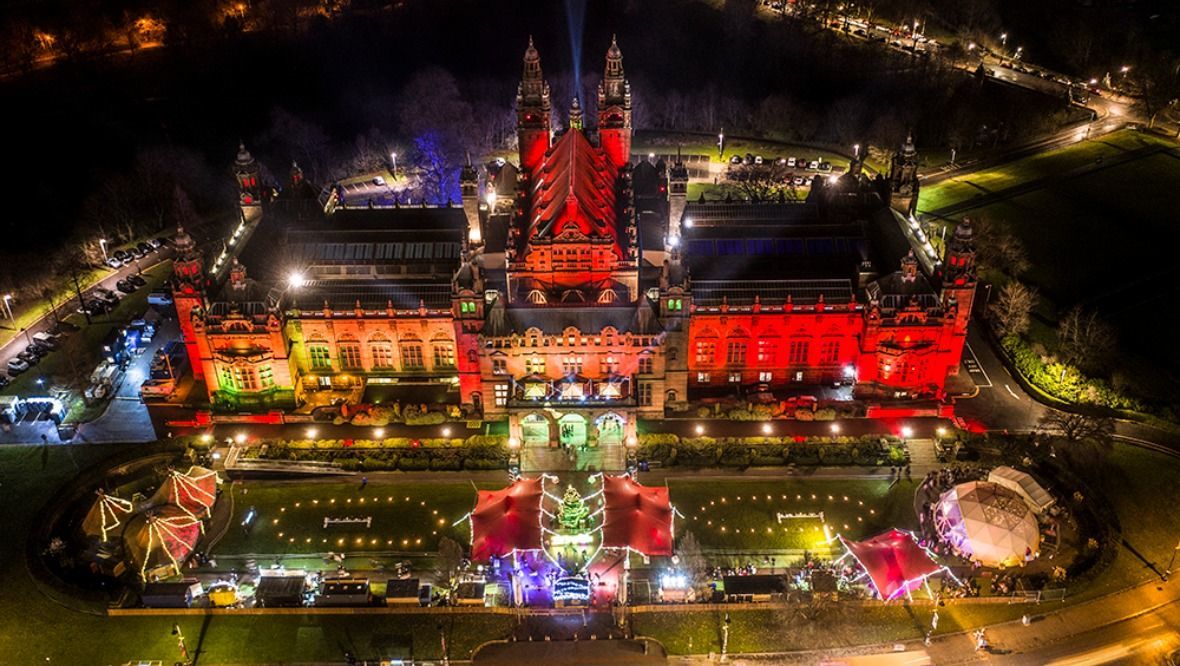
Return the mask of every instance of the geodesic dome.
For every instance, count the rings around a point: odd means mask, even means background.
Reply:
[[[1035,514],[1023,497],[1006,487],[986,481],[974,481],[958,485],[942,494],[935,508],[935,526],[941,539],[958,550],[962,556],[987,566],[1015,566],[1024,563],[1026,556],[1035,556],[1039,548],[1040,534]]]

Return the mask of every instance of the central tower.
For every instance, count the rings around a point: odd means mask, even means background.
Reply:
[[[631,93],[629,83],[624,76],[621,52],[614,37],[607,52],[604,76],[598,87],[598,127],[601,147],[617,169],[629,162],[631,149],[632,115]]]
[[[551,140],[551,102],[549,86],[543,77],[539,55],[530,37],[523,61],[523,73],[516,98],[518,147],[521,170],[529,174],[536,168],[549,148]]]

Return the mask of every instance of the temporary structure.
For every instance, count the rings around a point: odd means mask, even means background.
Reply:
[[[605,501],[602,544],[604,548],[628,548],[649,556],[669,556],[673,554],[673,536],[672,532],[673,510],[670,504],[668,488],[643,486],[629,477],[603,475],[603,492]]]
[[[928,577],[945,569],[936,562],[926,550],[917,544],[910,533],[894,529],[863,541],[850,541],[841,536],[839,540],[866,571],[881,599],[890,600],[909,593],[921,586]]]
[[[1020,471],[1008,466],[1000,466],[992,470],[987,480],[1005,487],[1021,495],[1034,511],[1039,514],[1055,504],[1055,498],[1028,473]]]
[[[216,472],[197,466],[193,466],[186,472],[182,473],[172,469],[152,498],[152,505],[173,504],[191,517],[200,518],[208,517],[216,500],[218,479]]]
[[[494,491],[478,491],[476,506],[470,515],[472,534],[472,560],[485,561],[493,557],[504,557],[518,550],[534,550],[542,548],[541,527],[541,503],[543,495],[541,478],[527,479],[522,478],[505,488]]]
[[[1040,537],[1036,516],[1021,495],[1001,485],[985,481],[973,481],[961,484],[943,493],[935,509],[935,526],[940,537],[967,558],[987,566],[1015,566],[1038,552]]]
[[[151,577],[166,577],[179,572],[200,538],[202,531],[201,521],[189,515],[177,506],[166,505],[143,512],[130,521],[124,535],[124,545],[127,554],[142,579],[146,581]]]
[[[82,531],[89,537],[97,538],[104,542],[109,541],[118,536],[117,530],[127,522],[134,510],[134,505],[129,501],[106,493],[101,489],[96,492],[96,499],[84,518],[82,522]]]

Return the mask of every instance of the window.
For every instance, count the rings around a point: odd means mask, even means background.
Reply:
[[[803,364],[807,362],[809,347],[809,341],[803,340],[791,340],[789,350],[789,363],[794,364]]]
[[[433,363],[435,368],[450,368],[455,366],[455,353],[454,346],[449,342],[432,342],[433,354]]]
[[[360,346],[357,342],[347,342],[338,344],[341,367],[342,369],[351,370],[360,370],[362,366]]]
[[[820,364],[832,365],[837,363],[839,359],[840,347],[840,341],[836,340],[822,342],[820,356]]]
[[[745,341],[729,341],[727,345],[726,356],[726,362],[730,365],[741,365],[745,363],[747,346]]]
[[[605,374],[616,374],[618,370],[618,363],[616,357],[607,355],[602,362],[602,372]]]
[[[707,366],[714,364],[715,348],[715,341],[711,340],[698,340],[696,344],[696,361],[697,365],[702,365]]]
[[[234,379],[237,385],[241,390],[252,391],[259,390],[257,377],[252,368],[246,367],[236,367],[233,369]]]
[[[219,374],[219,382],[222,389],[231,390],[235,390],[236,386],[234,382],[232,370],[226,366],[221,366]]]
[[[543,292],[539,290],[533,290],[528,294],[527,299],[531,304],[544,304],[547,302],[547,298]]]
[[[507,374],[506,360],[502,358],[492,358],[492,372],[496,375],[503,375]]]
[[[667,300],[667,308],[669,311],[676,312],[682,311],[683,305],[682,299],[678,298],[671,298]]]
[[[535,356],[526,359],[526,370],[528,374],[544,375],[546,370],[546,362],[544,357]]]
[[[308,346],[311,368],[315,370],[330,370],[332,366],[328,345],[324,343],[313,343]]]
[[[496,384],[494,387],[494,401],[497,406],[505,406],[508,399],[509,388],[507,384]]]
[[[766,364],[772,364],[775,362],[777,353],[777,341],[773,339],[759,339],[757,345],[757,359],[759,363]]]
[[[258,374],[260,383],[263,388],[270,388],[275,385],[272,366],[266,365],[259,368]]]
[[[422,369],[424,366],[422,345],[418,343],[403,343],[400,348],[403,366],[403,370]]]
[[[729,372],[727,378],[729,383],[739,384],[742,380],[742,372]]]
[[[370,353],[372,361],[372,367],[376,369],[389,369],[393,368],[393,355],[392,344],[388,342],[375,342],[370,344]]]
[[[767,371],[760,371],[758,377],[758,381],[761,383],[769,383],[773,381],[773,372]]]
[[[711,376],[709,372],[697,372],[697,382],[701,384],[707,384],[711,382]]]
[[[638,364],[638,374],[653,374],[654,361],[653,357],[649,355],[643,355],[639,357]]]
[[[476,306],[475,302],[471,301],[460,301],[460,312],[463,314],[470,314],[476,312]]]
[[[568,375],[581,374],[583,370],[583,359],[579,356],[566,356],[562,362],[563,374]]]
[[[638,396],[639,404],[643,406],[651,406],[653,403],[653,386],[649,383],[640,383],[638,386]]]

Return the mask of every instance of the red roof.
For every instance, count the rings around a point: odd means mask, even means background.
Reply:
[[[528,238],[553,238],[571,228],[590,238],[608,238],[614,240],[617,254],[623,256],[618,240],[615,188],[618,173],[612,163],[601,150],[590,143],[581,131],[572,129],[565,132],[549,150],[535,171],[531,202]]]
[[[603,475],[605,503],[603,525],[603,548],[623,548],[628,547],[645,555],[662,555],[669,556],[673,554],[672,522],[673,514],[667,487],[646,487],[627,477]]]
[[[882,599],[889,600],[913,590],[920,586],[926,578],[942,568],[916,543],[910,533],[895,529],[864,541],[856,542],[840,537],[841,541],[866,570]]]
[[[493,491],[479,491],[476,505],[470,516],[472,531],[472,560],[485,561],[494,556],[499,557],[507,556],[515,550],[539,549],[542,545],[540,521],[542,493],[541,479],[520,479],[504,489]]]

